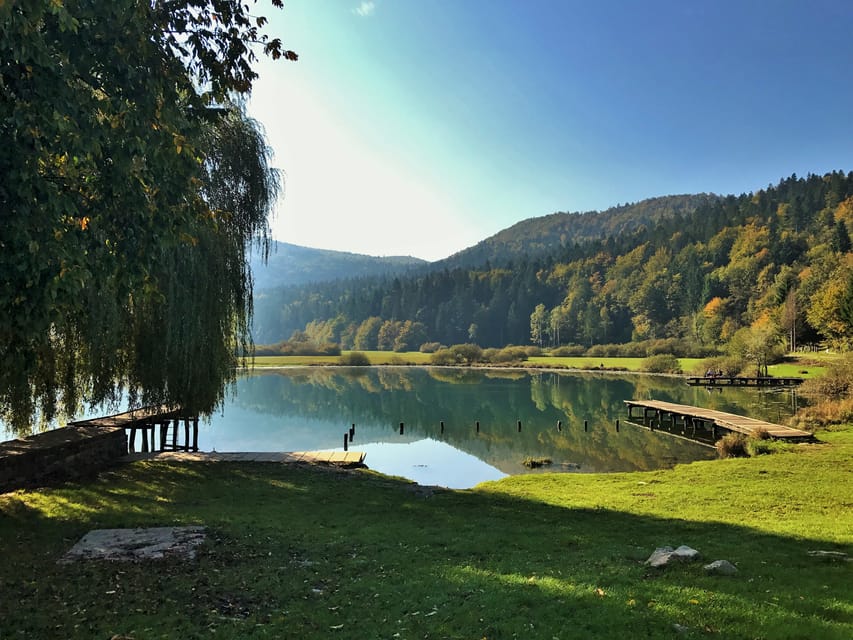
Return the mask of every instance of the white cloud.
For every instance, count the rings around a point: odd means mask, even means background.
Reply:
[[[368,0],[366,0],[361,2],[359,6],[353,10],[353,14],[354,13],[362,17],[367,17],[371,15],[375,12],[376,6],[375,2]]]

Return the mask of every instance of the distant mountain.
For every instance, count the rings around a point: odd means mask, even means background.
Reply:
[[[424,260],[409,256],[376,257],[352,253],[311,248],[275,241],[272,247],[267,264],[263,264],[257,252],[253,252],[251,263],[254,280],[254,289],[258,291],[285,286],[305,284],[351,278],[399,274],[405,273],[414,268],[429,264]]]
[[[700,206],[717,200],[717,196],[709,194],[675,195],[651,198],[635,203],[613,207],[602,212],[570,213],[560,212],[521,221],[476,244],[432,265],[437,268],[469,268],[482,266],[488,261],[495,265],[523,257],[528,258],[557,253],[561,249],[591,241],[630,234],[644,227],[651,227],[661,220],[690,215]]]

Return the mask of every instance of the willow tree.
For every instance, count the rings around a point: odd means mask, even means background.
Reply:
[[[267,250],[268,217],[279,187],[260,128],[234,104],[251,90],[256,49],[274,57],[297,58],[261,31],[267,20],[250,15],[248,5],[230,0],[64,0],[25,0],[0,5],[0,191],[0,413],[7,422],[24,429],[36,415],[49,420],[59,411],[74,413],[82,402],[116,401],[126,391],[134,403],[175,402],[194,412],[207,413],[216,408],[232,375],[240,345],[246,347],[252,305],[247,250]]]

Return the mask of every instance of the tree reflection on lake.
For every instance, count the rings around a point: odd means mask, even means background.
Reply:
[[[368,452],[366,463],[371,468],[429,484],[464,487],[504,475],[542,471],[609,472],[666,468],[675,464],[714,457],[713,450],[690,441],[628,425],[623,400],[651,398],[733,412],[777,422],[792,414],[792,392],[773,392],[745,389],[726,389],[723,393],[687,386],[682,378],[624,374],[535,372],[512,370],[395,367],[335,368],[284,369],[258,372],[240,378],[234,398],[202,429],[200,445],[204,450],[233,451],[286,451],[343,448],[343,434],[356,424],[355,438],[349,448]],[[522,464],[527,458],[549,458],[553,464],[533,470]],[[622,421],[618,433],[614,423]]]

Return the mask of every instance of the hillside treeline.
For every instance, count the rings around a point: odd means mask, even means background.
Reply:
[[[446,268],[410,277],[361,279],[274,290],[256,298],[255,341],[271,343],[290,337],[338,343],[345,349],[417,349],[422,343],[475,343],[485,346],[534,343],[542,346],[611,344],[669,339],[707,350],[720,347],[744,328],[787,339],[790,349],[804,342],[825,341],[843,350],[853,345],[853,259],[850,236],[853,225],[853,173],[835,172],[821,176],[791,177],[756,193],[716,198],[704,196],[694,210],[665,217],[650,226],[596,240],[564,242],[551,253],[530,258],[509,252],[475,268]]]

